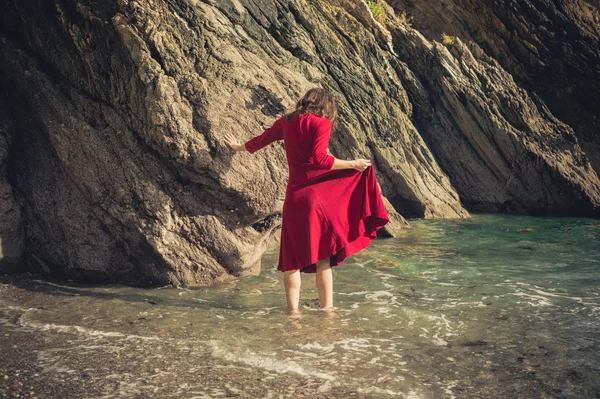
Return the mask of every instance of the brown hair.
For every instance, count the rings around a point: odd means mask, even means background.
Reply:
[[[338,115],[337,107],[333,95],[326,89],[316,87],[308,90],[301,99],[297,102],[295,111],[292,112],[287,115],[288,120],[292,120],[297,114],[305,114],[309,112],[315,114],[315,115],[324,117],[330,120],[334,126]]]

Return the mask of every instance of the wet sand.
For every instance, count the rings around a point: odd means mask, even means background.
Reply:
[[[0,364],[0,398],[7,398],[149,398],[277,398],[281,397],[312,398],[366,398],[371,397],[336,387],[326,393],[318,391],[324,383],[290,373],[282,374],[273,371],[269,372],[215,357],[215,350],[204,343],[187,342],[183,339],[169,339],[141,336],[130,332],[127,324],[118,332],[103,332],[81,327],[55,325],[49,328],[36,328],[27,325],[28,313],[48,311],[45,305],[49,297],[66,293],[54,291],[54,286],[42,279],[26,274],[0,275],[0,352],[3,358]],[[131,320],[131,324],[144,321]]]

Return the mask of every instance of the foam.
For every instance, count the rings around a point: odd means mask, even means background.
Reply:
[[[375,291],[369,293],[365,295],[365,299],[381,302],[379,299],[383,297],[388,297],[392,299],[396,297],[390,292],[388,291]]]
[[[120,338],[145,340],[160,341],[162,338],[151,336],[144,336],[132,334],[125,334],[118,332],[96,330],[76,325],[63,325],[52,323],[45,323],[32,320],[27,320],[29,314],[33,311],[42,311],[35,308],[30,308],[19,317],[17,324],[25,327],[34,328],[38,330],[47,331],[51,330],[66,333],[78,333],[93,337]]]
[[[580,304],[587,305],[591,305],[596,306],[600,305],[599,303],[585,302],[583,301],[587,299],[591,300],[595,300],[595,298],[579,297],[569,296],[565,294],[557,294],[541,290],[542,289],[533,289],[531,290],[541,295],[560,298],[573,300],[580,303]]]
[[[306,369],[294,361],[277,359],[273,357],[264,356],[247,349],[243,352],[234,353],[234,351],[225,349],[220,346],[219,341],[212,340],[207,343],[212,349],[212,356],[218,358],[233,362],[242,363],[254,367],[269,371],[273,371],[279,373],[292,373],[307,377],[313,377],[330,381],[336,380],[335,376],[322,372]]]
[[[401,392],[394,391],[390,389],[383,389],[378,387],[372,386],[364,388],[358,388],[357,391],[361,393],[370,393],[382,395],[381,394],[392,396],[395,397],[402,397],[409,398],[409,396],[405,396],[405,394]],[[419,396],[410,396],[411,399],[423,399]]]

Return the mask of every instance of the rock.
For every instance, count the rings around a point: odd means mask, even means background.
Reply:
[[[600,215],[600,180],[574,135],[571,128],[554,117],[546,107],[531,98],[495,60],[487,56],[473,42],[469,48],[458,37],[449,48],[434,41],[430,42],[416,30],[400,24],[390,26],[393,39],[394,50],[414,73],[406,78],[418,81],[406,85],[413,90],[408,96],[418,98],[411,117],[442,167],[451,177],[451,181],[467,208],[475,211],[565,215],[570,214]]]
[[[461,345],[466,346],[487,346],[488,344],[489,343],[483,340],[476,340],[474,341],[469,341],[461,343]]]
[[[600,175],[600,119],[598,113],[600,94],[600,37],[600,4],[596,1],[565,0],[549,1],[526,0],[518,1],[484,1],[452,0],[441,2],[433,2],[422,0],[388,0],[398,13],[405,12],[414,18],[414,26],[429,40],[438,40],[443,32],[459,37],[464,42],[472,41],[484,52],[511,74],[516,84],[529,94],[533,101],[540,104],[542,114],[550,113],[571,128],[592,167]]]
[[[21,213],[21,209],[14,196],[13,189],[8,180],[8,174],[7,167],[9,154],[15,130],[14,122],[10,115],[11,112],[6,98],[2,97],[0,100],[0,273],[4,273],[15,272],[21,270],[22,262],[21,263],[24,247],[24,236],[23,223]]]
[[[388,223],[376,232],[378,237],[398,237],[401,233],[402,229],[410,227],[409,223],[397,212],[387,198],[383,196],[383,200],[385,207],[386,211],[390,219]]]
[[[318,309],[322,308],[321,305],[320,300],[317,298],[312,298],[314,299],[309,299],[303,300],[302,305],[303,308],[312,309]]]
[[[330,150],[339,159],[372,158],[391,221],[380,234],[395,237],[407,224],[404,218],[470,217],[467,209],[535,213],[597,215],[600,202],[600,182],[579,142],[580,134],[554,116],[541,97],[522,89],[503,65],[487,55],[481,47],[464,43],[460,37],[450,49],[393,20],[385,26],[375,20],[365,2],[358,0],[330,0],[319,2],[269,0],[258,3],[248,0],[209,2],[190,0],[154,0],[91,2],[87,0],[34,0],[22,3],[6,2],[0,5],[4,36],[0,40],[0,86],[14,105],[6,114],[15,127],[1,131],[10,155],[0,159],[0,188],[8,174],[13,195],[1,205],[16,215],[5,224],[16,257],[22,252],[27,266],[48,276],[139,285],[181,284],[191,286],[226,282],[241,276],[259,273],[262,253],[276,243],[287,179],[287,165],[281,141],[255,154],[235,153],[223,143],[224,134],[233,133],[242,141],[260,133],[280,115],[290,109],[307,88],[319,85],[332,90],[339,105],[340,123],[332,133]]]
[[[287,173],[282,145],[273,145],[257,157],[234,153],[221,142],[225,132],[234,132],[243,140],[259,133],[280,114],[291,107],[304,90],[320,82],[338,93],[343,122],[334,134],[333,151],[339,158],[374,155],[381,161],[381,187],[389,198],[420,203],[421,216],[466,216],[442,171],[433,163],[423,164],[421,176],[403,154],[417,140],[420,152],[428,151],[414,130],[406,134],[400,106],[383,91],[357,92],[350,82],[335,81],[349,77],[364,86],[363,75],[371,75],[370,65],[387,56],[369,31],[352,19],[343,9],[287,3],[258,10],[250,4],[245,7],[188,2],[167,3],[150,1],[111,4],[90,8],[83,3],[53,4],[61,12],[45,14],[47,7],[31,3],[28,7],[6,10],[17,19],[5,22],[15,35],[27,39],[17,42],[1,40],[3,80],[13,96],[27,99],[22,115],[36,115],[19,140],[12,167],[16,174],[15,185],[24,198],[30,199],[24,209],[29,237],[28,262],[46,273],[67,278],[125,282],[143,285],[171,284],[204,285],[259,271],[261,255],[278,224]],[[333,54],[340,44],[324,42],[330,49],[317,47],[311,36],[321,34],[340,36],[338,24],[353,23],[370,43],[371,60],[366,65],[359,54]],[[350,76],[344,69],[349,57],[359,64]],[[399,118],[379,118],[378,111],[386,108]],[[379,144],[382,138],[376,124],[385,130],[388,149]],[[436,202],[428,201],[427,193],[440,187]],[[400,89],[392,76],[385,84]],[[372,73],[388,76],[384,66]],[[398,181],[413,182],[400,188]],[[407,146],[392,144],[399,139]],[[297,22],[295,15],[307,16]],[[329,24],[324,16],[334,17]]]
[[[536,249],[536,248],[529,246],[518,246],[517,248],[524,250],[535,251]]]

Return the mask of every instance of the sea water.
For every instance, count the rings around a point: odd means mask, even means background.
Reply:
[[[228,285],[197,289],[168,286],[149,290],[116,285],[109,286],[37,282],[39,293],[12,304],[9,297],[1,300],[4,330],[15,324],[36,334],[68,335],[71,345],[38,351],[38,363],[48,373],[80,373],[83,366],[92,377],[118,381],[101,387],[102,397],[242,397],[497,398],[597,398],[600,392],[600,222],[594,219],[537,217],[483,214],[467,219],[413,220],[400,237],[373,240],[371,246],[334,267],[334,313],[319,310],[314,274],[302,274],[301,317],[288,317],[281,273],[276,270],[278,250],[263,255],[261,275],[243,278]],[[108,368],[87,360],[95,357],[113,362]]]

